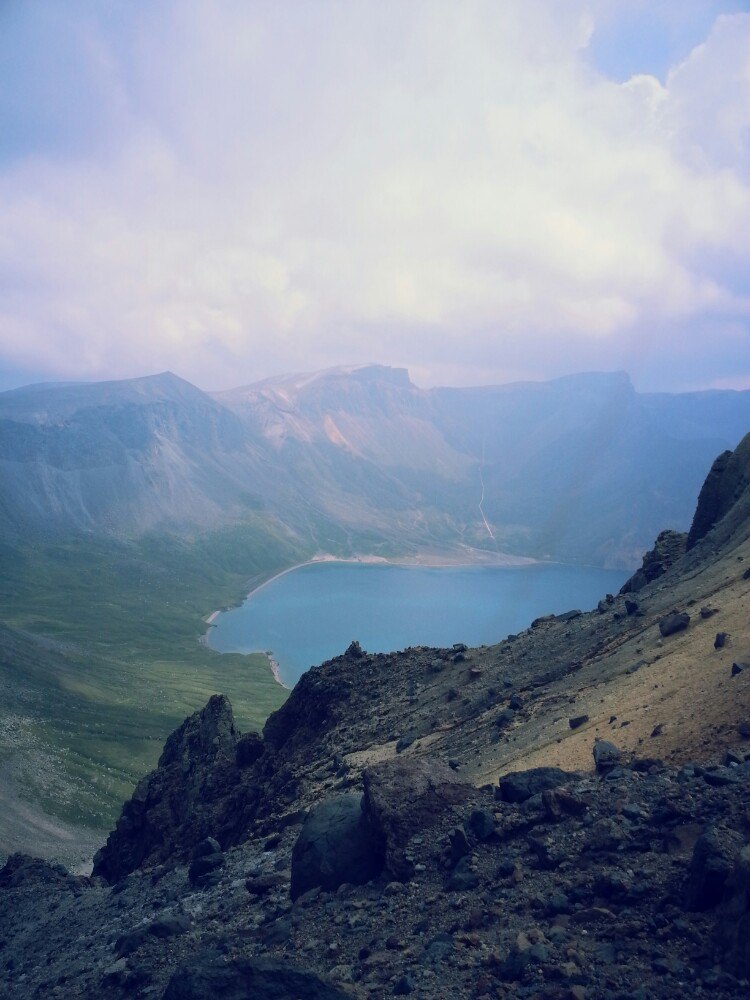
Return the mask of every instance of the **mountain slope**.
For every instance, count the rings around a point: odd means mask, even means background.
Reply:
[[[242,491],[253,488],[255,478],[263,479],[263,468],[236,417],[191,385],[169,374],[124,382],[54,387],[42,386],[0,394],[0,505],[5,539],[20,540],[84,531],[133,538],[163,525],[182,530],[213,526],[243,516]],[[265,475],[265,489],[269,489],[269,474]]]
[[[210,395],[169,374],[117,383],[33,387],[0,394],[0,531],[4,539],[16,541],[85,532],[132,539],[154,530],[190,534],[260,516],[286,527],[291,541],[344,555],[365,551],[394,555],[431,549],[461,553],[470,561],[473,548],[618,567],[631,566],[662,525],[685,529],[691,513],[686,497],[695,495],[709,461],[721,448],[733,448],[750,422],[750,393],[721,392],[677,396],[636,394],[625,375],[583,375],[542,383],[471,389],[417,389],[404,370],[364,366],[268,380],[242,389]]]
[[[140,992],[168,1000],[196,996],[465,997],[621,998],[746,997],[750,972],[750,850],[747,820],[750,803],[750,573],[750,496],[749,435],[722,467],[730,470],[722,516],[706,528],[706,493],[698,503],[691,549],[633,596],[604,597],[597,611],[540,618],[523,632],[489,648],[413,649],[371,656],[354,642],[345,655],[309,671],[259,735],[238,735],[228,700],[217,694],[172,734],[155,771],[143,778],[96,861],[94,879],[74,879],[58,868],[15,854],[0,872],[0,928],[7,958],[0,975],[7,996],[119,997]]]

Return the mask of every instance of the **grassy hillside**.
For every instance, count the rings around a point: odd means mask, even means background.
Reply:
[[[267,525],[250,521],[237,528],[192,540],[153,536],[135,544],[90,539],[24,548],[0,548],[0,672],[4,694],[0,710],[0,795],[6,812],[31,808],[42,811],[46,822],[106,830],[136,781],[155,763],[166,735],[216,690],[229,694],[242,729],[259,728],[269,713],[280,705],[285,694],[273,679],[263,655],[218,655],[200,643],[207,615],[214,609],[239,601],[256,580],[309,555]],[[0,853],[5,853],[19,828],[7,815],[0,827]],[[13,801],[19,791],[23,802]]]

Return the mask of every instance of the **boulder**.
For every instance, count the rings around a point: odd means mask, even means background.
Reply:
[[[283,872],[273,872],[250,877],[246,880],[245,887],[250,895],[262,897],[287,884],[287,878]]]
[[[596,769],[598,773],[603,774],[608,772],[622,763],[623,757],[623,752],[610,741],[597,739],[594,744],[593,751],[593,755]]]
[[[318,887],[327,890],[334,890],[343,883],[364,884],[377,876],[383,869],[383,850],[381,842],[371,831],[363,814],[361,794],[344,793],[323,801],[308,814],[292,852],[290,895],[293,900],[309,890]]]
[[[576,729],[583,725],[590,720],[588,714],[583,714],[578,716],[569,718],[569,727],[572,729]]]
[[[464,803],[471,791],[471,787],[460,781],[449,766],[439,761],[418,757],[401,757],[372,765],[363,772],[364,790],[363,809],[367,823],[380,845],[387,872],[396,879],[405,880],[413,874],[413,865],[404,852],[412,836],[427,829],[452,807]]]
[[[347,994],[312,973],[283,962],[270,959],[252,958],[228,960],[216,951],[203,951],[193,956],[173,974],[163,995],[163,1000],[206,1000],[213,997],[220,997],[224,1000],[281,1000],[292,997],[296,1000],[346,1000]]]
[[[662,636],[667,637],[678,632],[686,629],[690,622],[690,615],[685,612],[673,612],[662,619],[659,623],[659,629]]]
[[[577,777],[575,773],[565,771],[556,767],[539,767],[523,771],[511,772],[500,779],[500,797],[503,801],[511,803],[521,803],[535,795],[549,789],[556,788]]]
[[[718,913],[717,929],[721,947],[725,954],[725,962],[730,971],[739,977],[750,978],[750,845],[746,845],[741,852],[735,864],[726,879],[724,894]]]
[[[196,845],[213,831],[217,821],[217,808],[238,779],[236,760],[237,735],[230,703],[224,695],[214,695],[203,709],[191,716],[169,736],[155,770],[139,782],[131,799],[125,804],[114,831],[109,836],[106,844],[95,856],[93,874],[113,883],[136,869],[188,857]]]
[[[579,609],[573,609],[557,616],[557,620],[565,622],[570,621],[582,616],[583,612]]]
[[[211,837],[207,837],[197,845],[193,852],[188,872],[188,876],[191,883],[197,886],[205,888],[215,884],[219,879],[219,870],[224,866],[225,858],[217,841]]]
[[[496,830],[496,824],[493,814],[484,809],[474,809],[470,815],[467,824],[474,837],[481,841],[487,840],[495,834]]]
[[[698,838],[694,848],[685,889],[685,900],[686,908],[691,911],[705,911],[717,906],[722,899],[728,877],[739,855],[742,844],[738,835],[734,832],[711,826]]]

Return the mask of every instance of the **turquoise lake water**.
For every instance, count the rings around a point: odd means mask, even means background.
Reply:
[[[207,638],[210,648],[222,652],[272,651],[284,683],[291,687],[306,669],[343,652],[353,638],[368,652],[386,652],[417,645],[448,646],[461,641],[469,645],[493,644],[527,627],[538,616],[578,608],[589,611],[606,592],[616,593],[629,574],[619,571],[555,565],[537,565],[518,568],[482,567],[430,568],[338,563],[322,563],[305,566],[280,576],[249,596],[242,606],[217,616]]]

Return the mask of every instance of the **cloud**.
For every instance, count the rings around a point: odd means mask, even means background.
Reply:
[[[706,39],[660,80],[645,73],[619,82],[592,64],[588,49],[604,4],[542,2],[289,3],[198,2],[97,5],[73,2],[62,14],[53,2],[11,6],[2,45],[35,54],[6,68],[0,112],[9,125],[0,163],[0,355],[8,366],[63,377],[117,377],[170,368],[203,385],[228,385],[282,371],[375,359],[412,366],[424,381],[480,381],[517,376],[542,377],[577,368],[626,367],[645,384],[674,387],[750,375],[748,254],[750,125],[750,13],[718,17]]]

